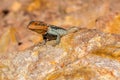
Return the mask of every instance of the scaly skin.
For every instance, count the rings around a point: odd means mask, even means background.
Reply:
[[[43,22],[39,21],[31,21],[28,25],[28,29],[29,29],[38,33],[42,35],[43,35],[43,40],[44,38],[45,42],[48,40],[53,40],[54,38],[54,41],[56,37],[56,44],[59,44],[60,43],[60,39],[62,36],[67,34],[68,32],[66,29],[58,27],[59,26],[49,25]]]

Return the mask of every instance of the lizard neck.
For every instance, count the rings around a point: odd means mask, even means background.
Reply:
[[[48,31],[49,34],[58,35],[58,33],[61,37],[62,36],[67,34],[67,30],[66,29],[55,26],[49,26]]]

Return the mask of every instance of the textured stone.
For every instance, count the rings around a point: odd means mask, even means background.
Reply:
[[[60,44],[56,46],[46,45],[40,46],[36,46],[28,50],[20,52],[9,53],[0,56],[0,80],[116,80],[120,79],[120,56],[119,58],[120,50],[120,35],[115,35],[101,32],[97,30],[87,29],[83,28],[85,29],[79,29],[77,32],[71,33],[63,37],[62,36],[61,42]]]

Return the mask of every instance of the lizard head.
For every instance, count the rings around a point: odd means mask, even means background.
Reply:
[[[40,34],[45,34],[46,33],[48,29],[48,25],[45,23],[41,21],[32,21],[28,24],[27,28]]]

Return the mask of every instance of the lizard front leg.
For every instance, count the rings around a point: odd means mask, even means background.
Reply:
[[[56,44],[59,44],[60,42],[60,36],[61,38],[60,34],[55,31],[53,32],[56,33],[51,35],[56,35],[57,36],[56,40]]]
[[[56,44],[59,44],[60,42],[60,34],[57,34]]]
[[[60,42],[60,37],[61,37],[59,33],[57,31],[53,30],[49,30],[48,33],[49,34],[56,36],[57,36],[56,40],[56,44],[59,44]]]

